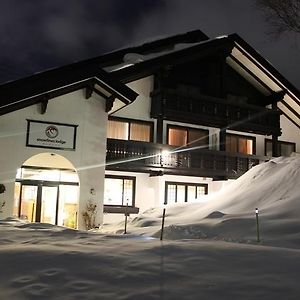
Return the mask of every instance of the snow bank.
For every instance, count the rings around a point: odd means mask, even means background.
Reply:
[[[219,192],[208,196],[206,203],[177,204],[166,207],[166,226],[164,235],[165,239],[179,239],[200,238],[248,243],[256,243],[256,231],[255,208],[259,208],[259,215],[262,243],[288,247],[300,247],[300,172],[300,155],[296,155],[286,158],[280,157],[254,167],[238,179]],[[128,227],[129,232],[152,235],[157,238],[160,234],[160,230],[162,214],[162,208],[154,208],[144,212],[131,221]],[[113,232],[118,228],[122,228],[122,224],[105,227],[101,230],[108,232]]]

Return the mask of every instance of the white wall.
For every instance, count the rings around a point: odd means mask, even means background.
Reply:
[[[282,114],[280,118],[282,130],[282,134],[279,138],[280,141],[284,141],[297,143],[296,144],[296,152],[300,153],[300,129],[296,126],[288,119],[283,115]]]
[[[138,96],[134,102],[118,111],[111,116],[120,117],[134,119],[153,122],[154,126],[154,142],[156,139],[156,120],[150,118],[151,105],[151,101],[150,94],[153,89],[153,76],[149,76],[127,84],[131,89],[138,93]]]
[[[41,153],[50,152],[60,154],[69,160],[75,167],[78,173],[80,182],[79,223],[79,227],[83,229],[82,217],[82,213],[85,209],[86,201],[91,200],[95,202],[98,206],[102,208],[103,200],[105,164],[106,148],[106,137],[107,115],[105,112],[105,101],[96,95],[87,100],[85,99],[83,90],[55,98],[49,101],[46,114],[43,115],[39,113],[39,104],[1,116],[0,117],[0,182],[5,183],[7,190],[5,194],[7,204],[1,217],[12,215],[13,203],[14,183],[16,175],[16,171],[26,160],[34,155]],[[27,123],[26,119],[42,121],[63,123],[77,125],[77,142],[75,151],[69,151],[49,149],[26,147],[26,135]],[[100,208],[97,218],[97,223],[102,223],[102,210]],[[95,191],[95,195],[89,194],[92,187]]]
[[[113,116],[119,117],[123,117],[142,120],[149,121],[154,121],[150,118],[151,102],[150,93],[153,89],[153,75],[127,84],[131,89],[138,93],[138,96],[134,102],[113,114]]]

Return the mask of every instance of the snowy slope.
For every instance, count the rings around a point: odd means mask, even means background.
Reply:
[[[178,204],[166,207],[166,225],[164,237],[168,239],[196,238],[215,239],[251,243],[256,241],[256,231],[255,208],[259,208],[259,218],[262,243],[275,245],[281,245],[300,248],[300,155],[296,155],[286,158],[280,157],[254,167],[245,174],[218,193],[207,197],[207,203]],[[130,232],[152,235],[158,238],[161,224],[162,208],[153,208],[136,217],[128,226]],[[103,228],[102,231],[116,231],[123,228],[123,224],[115,224]]]

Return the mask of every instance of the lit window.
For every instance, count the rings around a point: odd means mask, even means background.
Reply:
[[[116,120],[108,120],[108,124],[107,135],[108,138],[126,140],[131,140],[140,141],[151,142],[152,138],[152,131],[153,125],[149,122],[129,120],[124,120],[118,119]]]
[[[194,147],[198,146],[204,148],[208,148],[209,140],[209,131],[207,130],[200,129],[188,128],[177,126],[173,126],[169,125],[168,128],[168,144],[172,146],[184,146],[188,145],[192,147]]]
[[[187,145],[187,131],[184,129],[169,128],[168,137],[168,144],[174,146],[183,146]]]
[[[128,139],[129,125],[129,124],[124,122],[118,121],[109,120],[108,123],[108,132],[107,137],[110,138],[126,140]]]
[[[202,196],[208,193],[208,185],[206,184],[186,183],[166,182],[165,187],[165,204],[178,203],[190,202],[200,200]]]
[[[107,175],[105,179],[104,205],[122,206],[126,206],[128,203],[128,206],[134,206],[135,179],[134,177],[123,177],[119,176]]]
[[[236,135],[232,134],[226,134],[226,151],[231,152],[246,154],[252,155],[255,154],[255,138],[253,137]]]

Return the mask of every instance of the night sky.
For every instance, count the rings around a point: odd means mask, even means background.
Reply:
[[[155,37],[171,35],[199,29],[211,37],[233,33],[237,33],[249,43],[267,59],[289,80],[300,90],[300,36],[295,34],[286,34],[276,39],[267,35],[268,27],[264,21],[263,16],[254,5],[254,0],[123,0],[1,0],[0,5],[0,42],[1,46],[0,59],[0,82],[16,79],[44,70],[97,56],[116,49],[142,43]]]

